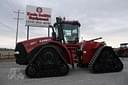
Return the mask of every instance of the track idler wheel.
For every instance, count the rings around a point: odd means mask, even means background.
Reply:
[[[69,68],[67,64],[64,59],[64,58],[63,54],[62,56],[59,50],[60,49],[55,46],[51,45],[44,45],[39,47],[37,47],[41,49],[34,55],[32,55],[33,57],[32,61],[29,64],[26,68],[25,72],[28,77],[33,78],[49,77],[60,76],[66,75],[69,71]]]
[[[89,65],[89,70],[94,73],[102,73],[115,72],[119,72],[123,69],[123,65],[121,61],[116,55],[112,48],[107,46],[105,46],[100,48],[99,48],[96,53],[94,57],[92,59]]]

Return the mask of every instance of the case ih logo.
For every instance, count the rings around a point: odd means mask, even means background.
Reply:
[[[27,6],[27,15],[26,19],[27,19],[26,21],[26,25],[33,26],[42,26],[46,27],[50,24],[51,18],[51,10],[52,9],[39,7]]]
[[[36,12],[40,13],[44,10],[40,7],[37,7],[36,10]]]

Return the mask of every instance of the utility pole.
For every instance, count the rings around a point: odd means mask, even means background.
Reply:
[[[16,13],[17,13],[17,19],[16,17],[17,22],[16,29],[16,36],[15,47],[16,45],[18,40],[18,36],[19,24],[19,20],[23,19],[21,17],[20,19],[20,14],[24,14],[24,12],[20,12],[20,10],[16,11],[13,12]]]
[[[27,40],[29,40],[29,24],[27,27]]]

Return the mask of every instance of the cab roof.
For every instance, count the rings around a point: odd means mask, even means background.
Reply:
[[[79,21],[61,21],[62,24],[66,24],[77,25],[80,27],[81,23],[80,25]],[[58,23],[54,23],[54,26],[58,25],[56,24]]]

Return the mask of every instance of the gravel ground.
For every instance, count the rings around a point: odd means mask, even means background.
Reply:
[[[86,69],[74,68],[76,69],[71,69],[68,75],[60,77],[51,77],[47,78],[31,79],[27,78],[24,74],[24,70],[25,66],[23,66],[15,64],[15,62],[0,62],[0,85],[128,85],[128,58],[121,58],[121,60],[122,60],[124,64],[124,68],[122,72],[112,73],[97,74],[93,74],[91,73]]]

